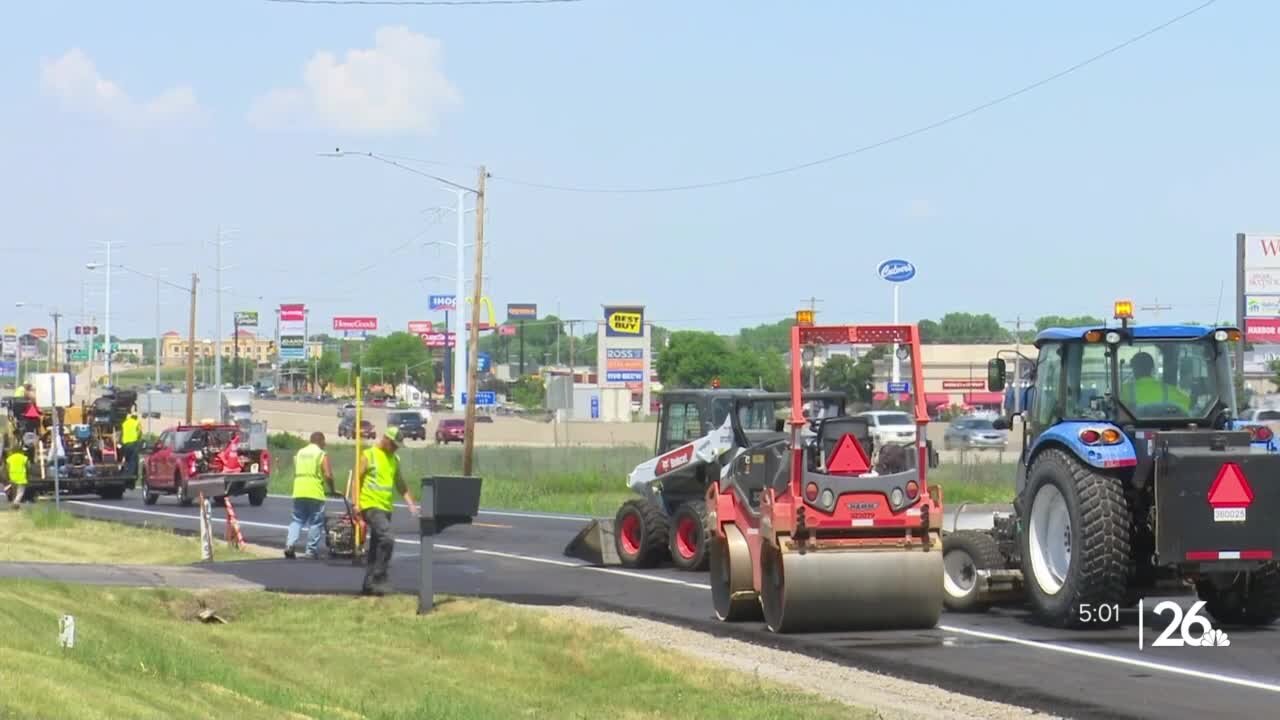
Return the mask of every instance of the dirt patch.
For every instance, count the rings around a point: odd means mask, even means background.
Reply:
[[[929,708],[928,715],[935,720],[1053,720],[1058,717],[1029,709],[956,694],[940,688],[881,675],[794,653],[769,648],[650,620],[575,606],[554,606],[533,608],[576,621],[609,627],[633,639],[658,646],[852,706],[875,709],[883,720],[913,720],[921,716],[921,707]]]

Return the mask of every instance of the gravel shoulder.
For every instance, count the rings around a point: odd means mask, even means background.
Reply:
[[[934,720],[1050,720],[1058,717],[1029,709],[960,695],[935,687],[856,669],[799,654],[773,649],[646,619],[577,606],[537,606],[541,610],[579,622],[609,627],[632,639],[668,648],[695,658],[852,706],[873,708],[883,720],[914,720],[921,716],[922,708],[929,708],[927,715]]]

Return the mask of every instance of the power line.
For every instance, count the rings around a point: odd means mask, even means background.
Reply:
[[[620,188],[592,187],[550,184],[494,175],[493,180],[539,189],[570,192],[616,194],[661,193],[710,188],[752,181],[799,171],[864,153],[923,134],[976,114],[1039,88],[1101,60],[1213,5],[1218,0],[1208,0],[1199,6],[1178,15],[1103,51],[1053,74],[1003,95],[919,127],[849,150],[806,162],[771,170],[733,177],[689,184],[649,187]]]
[[[515,5],[558,4],[580,2],[584,0],[264,0],[267,2],[296,4],[327,5],[410,6],[465,6],[488,5]]]

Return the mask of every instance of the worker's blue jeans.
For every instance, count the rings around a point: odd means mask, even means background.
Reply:
[[[319,549],[323,529],[325,504],[323,500],[304,498],[293,498],[293,504],[292,517],[288,529],[286,548],[292,548],[299,539],[302,527],[306,526],[309,531],[306,553],[316,554]]]

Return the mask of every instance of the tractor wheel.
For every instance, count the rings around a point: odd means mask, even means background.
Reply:
[[[1212,578],[1206,576],[1195,584],[1199,599],[1205,602],[1207,611],[1219,622],[1224,624],[1253,626],[1268,625],[1280,617],[1280,564],[1268,563],[1249,573],[1239,573],[1230,584],[1216,584]]]
[[[702,501],[694,501],[680,505],[670,519],[669,549],[673,564],[679,569],[689,571],[703,571],[707,569],[709,560],[708,554],[709,534],[706,527],[706,504]]]
[[[957,531],[943,537],[944,591],[944,606],[950,612],[985,612],[991,604],[981,599],[978,589],[976,572],[980,570],[1003,569],[1005,562],[996,542],[988,533],[976,531]]]
[[[267,489],[266,487],[250,489],[247,493],[250,505],[255,507],[260,506],[263,504],[267,496]]]
[[[615,517],[615,544],[622,566],[630,568],[652,568],[662,561],[667,554],[667,545],[669,530],[668,520],[659,508],[644,499],[636,499],[625,502]]]
[[[1019,536],[1024,582],[1035,615],[1042,622],[1055,627],[1073,628],[1098,625],[1081,619],[1080,608],[1124,603],[1131,569],[1131,513],[1119,482],[1084,465],[1062,450],[1048,449],[1035,460],[1028,474],[1027,496],[1028,508]]]

